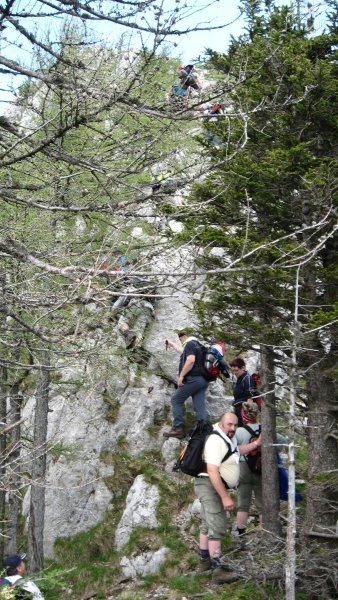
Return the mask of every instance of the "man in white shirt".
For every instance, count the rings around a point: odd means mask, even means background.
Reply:
[[[18,555],[8,555],[4,561],[4,566],[6,570],[6,574],[1,583],[1,587],[18,588],[20,591],[20,597],[29,600],[44,600],[44,599],[39,589],[34,582],[23,579],[26,572],[26,566],[24,560],[27,558],[25,553]]]
[[[261,437],[252,442],[238,446],[235,435],[238,424],[238,417],[233,413],[225,413],[214,428],[218,435],[211,434],[206,441],[203,456],[206,463],[206,472],[199,474],[195,481],[195,493],[201,504],[201,521],[199,542],[201,562],[200,570],[212,569],[212,578],[215,583],[229,583],[238,578],[235,574],[227,572],[221,562],[221,540],[227,530],[227,512],[234,510],[234,502],[229,493],[229,489],[235,489],[238,485],[240,469],[239,464],[240,456],[247,453],[261,445]],[[230,448],[231,453],[225,461],[224,458]]]

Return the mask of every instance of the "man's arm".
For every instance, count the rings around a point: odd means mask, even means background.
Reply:
[[[182,351],[182,345],[173,341],[169,339],[166,339],[165,342],[166,346],[172,347],[172,348],[176,350],[176,352],[180,353],[181,355]]]
[[[183,380],[186,375],[191,371],[195,362],[195,355],[191,354],[189,355],[188,355],[183,366],[177,381],[179,387],[183,386]]]
[[[241,456],[247,454],[253,450],[256,449],[261,446],[261,435],[254,440],[254,441],[238,446],[238,450],[239,450]]]
[[[224,510],[229,511],[234,508],[234,502],[228,492],[223,483],[219,472],[219,468],[215,465],[207,463],[207,471],[210,480],[214,488],[220,497]]]

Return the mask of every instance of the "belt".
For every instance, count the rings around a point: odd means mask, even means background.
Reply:
[[[223,478],[221,478],[222,481],[226,489],[237,489],[237,487],[230,488],[229,486]],[[198,475],[195,477],[198,478],[204,479],[209,478],[209,475],[205,475],[202,474]]]

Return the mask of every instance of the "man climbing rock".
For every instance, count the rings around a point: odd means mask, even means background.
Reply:
[[[205,406],[205,394],[208,386],[208,382],[201,374],[203,363],[203,354],[202,349],[197,339],[189,334],[185,329],[178,333],[180,344],[168,339],[166,345],[173,348],[181,354],[179,364],[179,373],[177,381],[177,388],[171,398],[173,422],[172,429],[163,434],[165,438],[174,437],[182,440],[185,435],[185,427],[183,415],[183,406],[185,401],[191,396],[196,417],[198,421],[205,421],[208,417]]]

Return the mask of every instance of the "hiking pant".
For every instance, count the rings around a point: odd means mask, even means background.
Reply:
[[[255,505],[258,512],[260,515],[262,512],[262,478],[261,474],[253,473],[249,468],[245,461],[240,461],[240,475],[239,484],[237,490],[237,511],[244,512],[249,512],[252,499],[252,495],[254,492],[255,500]]]
[[[171,399],[173,420],[173,427],[184,427],[183,408],[184,402],[191,396],[195,413],[198,420],[207,420],[208,417],[205,406],[205,393],[209,383],[201,376],[188,376],[185,378],[185,382],[183,386],[176,389]]]
[[[194,483],[195,493],[201,504],[200,516],[201,518],[200,533],[207,535],[209,540],[220,540],[227,532],[227,514],[223,507],[220,497],[211,483],[208,477],[195,478]]]
[[[239,402],[235,404],[233,404],[233,408],[235,413],[238,418],[238,427],[243,427],[243,423],[241,414],[242,406],[243,402]]]

